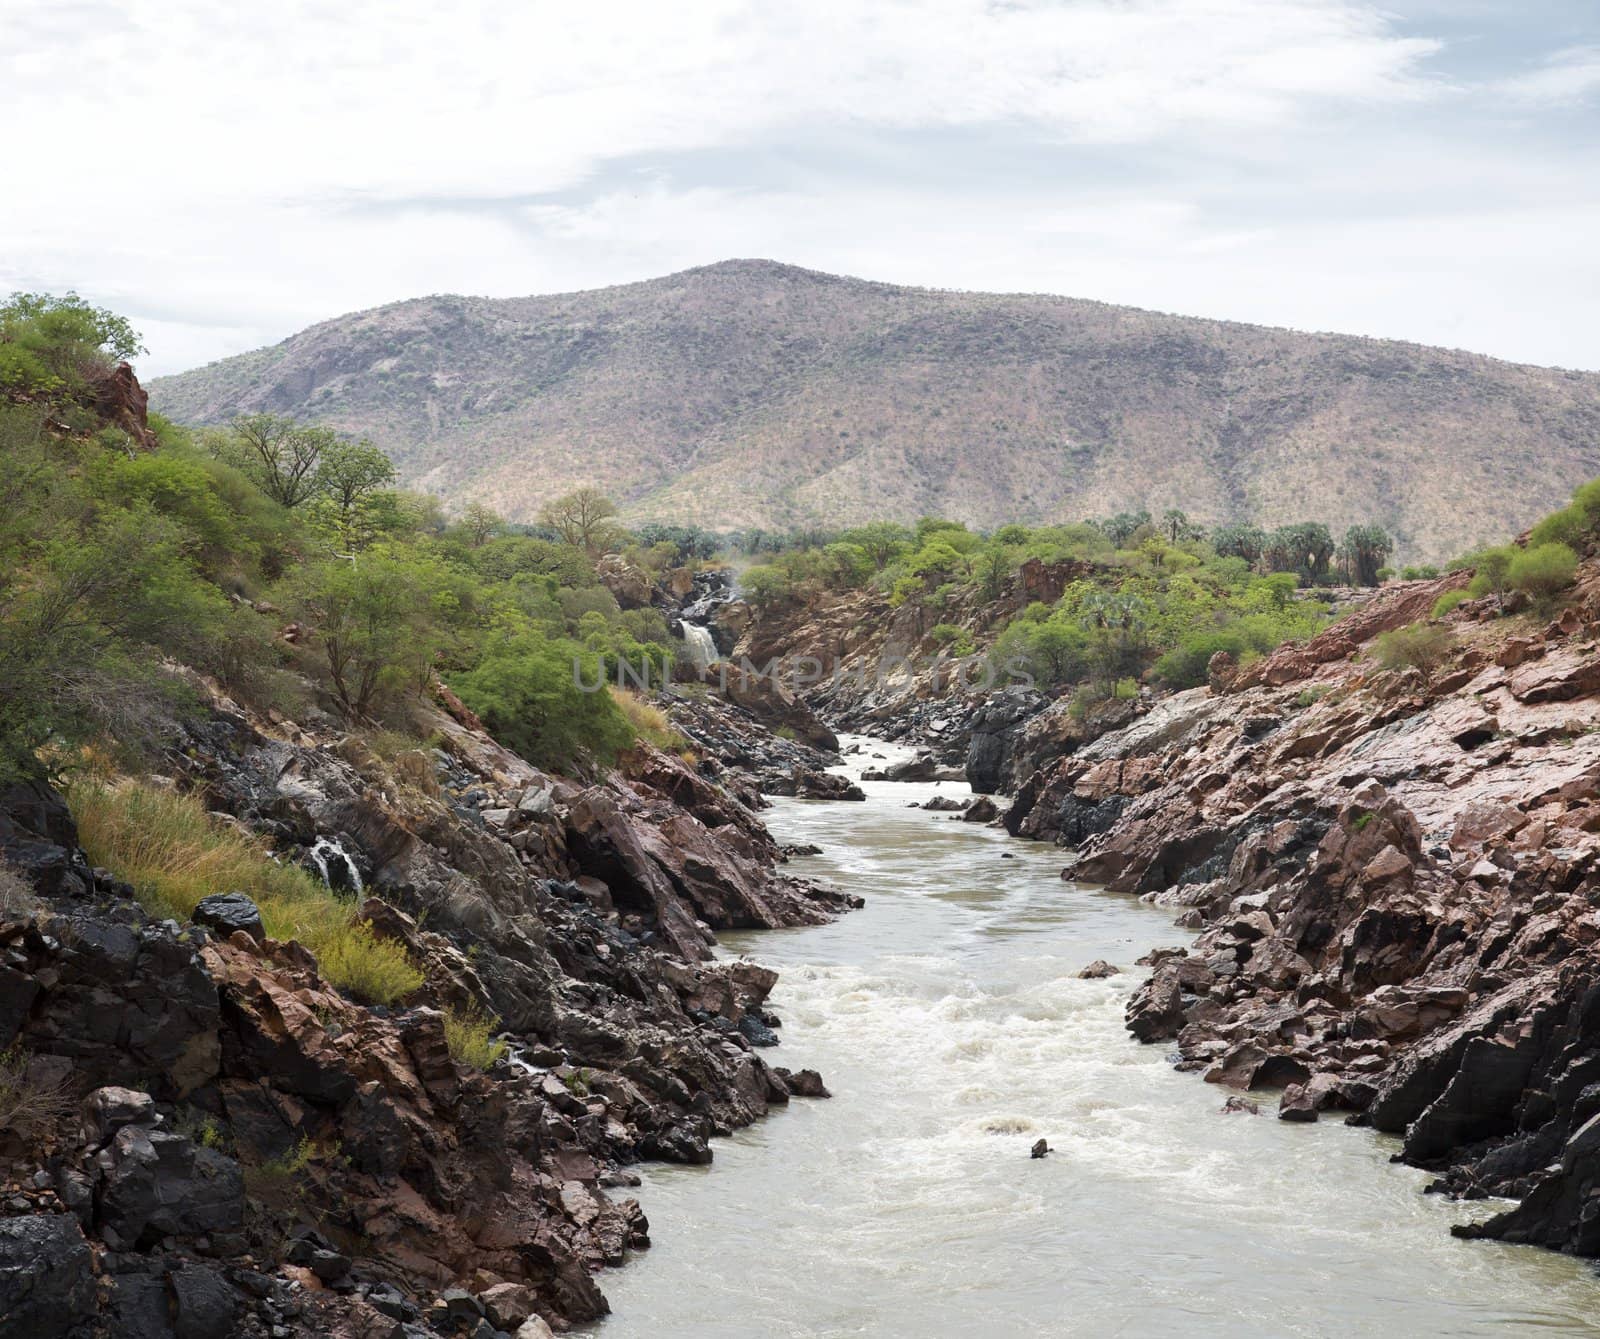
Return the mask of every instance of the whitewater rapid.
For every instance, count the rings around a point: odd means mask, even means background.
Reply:
[[[1122,1026],[1123,1001],[1142,976],[1133,960],[1155,945],[1184,943],[1169,916],[1129,897],[1062,883],[1060,852],[907,805],[939,794],[968,795],[965,785],[866,783],[866,804],[778,801],[766,818],[779,841],[820,845],[822,854],[793,861],[794,871],[864,895],[867,907],[825,927],[725,937],[724,953],[749,956],[782,972],[772,1005],[785,1021],[773,1063],[821,1069],[833,1099],[798,1102],[718,1145],[712,1168],[648,1166],[640,1194],[657,1245],[602,1282],[615,1311],[599,1328],[602,1339],[828,1339],[837,1336],[1016,1339],[1026,1336],[1407,1336],[1600,1335],[1600,1285],[1584,1263],[1531,1249],[1453,1240],[1448,1225],[1494,1210],[1423,1195],[1427,1174],[1388,1162],[1397,1143],[1328,1119],[1313,1126],[1278,1123],[1268,1096],[1259,1117],[1219,1113],[1227,1092],[1170,1069],[1161,1048],[1136,1045]],[[1078,980],[1076,972],[1098,958],[1123,969],[1107,980]],[[873,741],[845,740],[866,749],[849,771],[897,752]],[[1057,1151],[1036,1162],[1027,1150],[1042,1135]]]

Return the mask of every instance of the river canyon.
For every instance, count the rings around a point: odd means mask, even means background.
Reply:
[[[834,1095],[829,1102],[798,1103],[717,1143],[714,1167],[647,1166],[640,1196],[657,1245],[606,1281],[614,1313],[596,1328],[602,1339],[777,1339],[790,1336],[1285,1335],[1583,1335],[1600,1333],[1600,1284],[1586,1263],[1550,1252],[1451,1238],[1450,1224],[1486,1217],[1505,1203],[1426,1196],[1427,1173],[1389,1162],[1401,1141],[1331,1121],[1306,1126],[1274,1120],[1272,1095],[1260,1093],[1262,1115],[1222,1113],[1228,1091],[1170,1068],[1166,1045],[1141,1046],[1126,1033],[1124,1003],[1146,972],[1134,961],[1155,946],[1186,942],[1170,913],[1129,896],[1062,881],[1060,851],[912,806],[963,784],[864,782],[864,805],[778,799],[764,818],[780,841],[822,848],[791,863],[795,872],[863,894],[865,908],[824,926],[721,936],[724,957],[749,957],[782,973],[772,1001],[785,1022],[780,1060],[821,1069]],[[907,754],[891,745],[845,736],[859,770]],[[1076,975],[1097,958],[1121,969],[1104,980]],[[1055,1150],[1043,1161],[1028,1156],[1040,1136]]]

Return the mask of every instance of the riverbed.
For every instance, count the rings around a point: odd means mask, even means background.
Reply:
[[[780,842],[820,845],[822,854],[794,860],[792,870],[865,896],[866,907],[824,927],[724,937],[724,953],[749,956],[782,972],[771,1004],[785,1022],[772,1062],[821,1070],[834,1098],[799,1102],[718,1144],[713,1167],[647,1166],[640,1195],[656,1246],[601,1282],[615,1310],[597,1329],[602,1339],[822,1339],[837,1336],[1011,1339],[1026,1336],[1411,1336],[1600,1335],[1600,1284],[1586,1263],[1532,1249],[1452,1239],[1448,1225],[1495,1209],[1422,1194],[1428,1175],[1388,1161],[1398,1142],[1327,1119],[1312,1126],[1278,1122],[1269,1096],[1259,1116],[1220,1113],[1227,1092],[1171,1069],[1160,1046],[1138,1046],[1122,1027],[1123,1000],[1143,976],[1133,961],[1154,946],[1185,943],[1170,915],[1125,896],[1062,882],[1060,851],[907,805],[940,794],[967,796],[965,785],[866,783],[866,804],[777,801],[766,819]],[[1122,968],[1107,980],[1080,980],[1075,973],[1098,958]],[[1028,1150],[1042,1136],[1056,1151],[1035,1161]]]

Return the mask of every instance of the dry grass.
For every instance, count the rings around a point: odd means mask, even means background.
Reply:
[[[130,781],[116,785],[84,784],[73,787],[70,798],[83,846],[93,863],[110,869],[133,885],[141,902],[152,914],[188,920],[200,898],[219,892],[242,891],[257,902],[267,934],[278,940],[298,940],[316,955],[326,980],[364,1001],[389,1004],[420,987],[424,978],[399,944],[376,937],[368,925],[356,921],[354,903],[334,895],[306,870],[273,860],[247,836],[212,819],[193,797]]]
[[[72,1110],[73,1102],[69,1084],[63,1080],[42,1080],[29,1075],[29,1054],[18,1045],[0,1053],[0,1132],[11,1132],[24,1139],[30,1139],[60,1120]]]
[[[38,904],[36,896],[30,884],[4,861],[0,861],[0,922],[24,920],[31,916]]]
[[[665,712],[644,700],[634,691],[613,686],[609,691],[628,722],[636,737],[663,751],[683,754],[688,749],[688,743],[672,724]]]

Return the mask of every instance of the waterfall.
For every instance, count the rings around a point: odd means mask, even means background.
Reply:
[[[319,837],[308,852],[309,858],[318,870],[325,885],[331,889],[339,887],[358,894],[363,892],[363,883],[356,863],[337,838]],[[335,863],[330,866],[330,856]]]
[[[703,671],[720,658],[718,650],[710,630],[703,626],[686,622],[682,626],[682,630],[692,663],[697,670]]]

